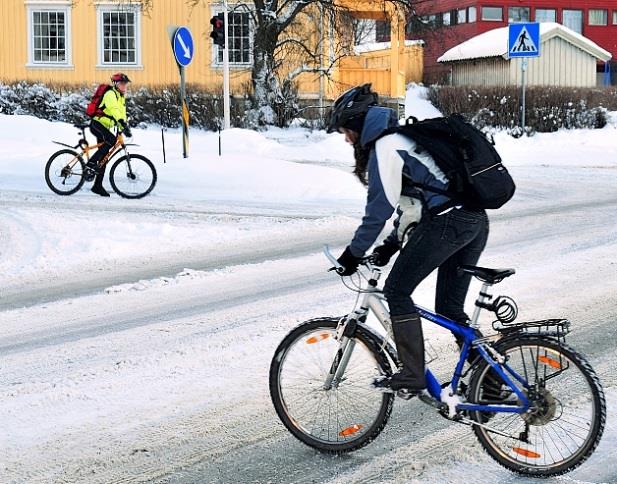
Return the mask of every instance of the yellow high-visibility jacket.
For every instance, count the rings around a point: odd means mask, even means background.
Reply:
[[[125,101],[125,97],[119,91],[114,88],[112,88],[105,93],[100,104],[100,107],[107,116],[95,117],[93,119],[100,123],[108,129],[110,129],[118,125],[121,120],[127,121]]]

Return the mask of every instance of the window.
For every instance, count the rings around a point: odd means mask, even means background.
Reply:
[[[238,65],[249,64],[251,61],[251,31],[250,16],[249,12],[228,12],[228,39],[229,63]],[[223,64],[223,49],[217,45],[217,64]]]
[[[136,8],[124,6],[124,7],[109,8],[99,7],[98,14],[99,36],[99,65],[139,65],[141,61],[140,56],[140,10]]]
[[[462,24],[467,22],[467,10],[465,9],[459,9],[457,12],[457,22],[458,24]]]
[[[509,7],[508,12],[508,19],[510,23],[517,22],[528,22],[530,18],[530,7]]]
[[[71,60],[70,43],[70,6],[51,5],[42,3],[41,5],[33,5],[28,7],[28,44],[29,48],[28,59],[28,66],[42,66],[49,65],[70,67]]]
[[[451,16],[451,12],[447,11],[449,12],[444,12],[442,18],[443,24],[444,26],[448,26],[452,24]]]
[[[468,8],[468,21],[469,23],[473,23],[476,22],[477,18],[477,11],[475,6],[473,6]]]
[[[382,21],[376,21],[376,42],[385,42],[390,41],[391,29],[390,22]]]
[[[482,7],[482,20],[487,21],[503,21],[503,12],[502,7]]]
[[[604,9],[589,9],[589,19],[588,21],[589,25],[597,25],[604,26],[608,24],[608,11]]]
[[[535,11],[535,22],[556,22],[556,9],[546,9],[536,8]]]
[[[583,20],[583,12],[580,10],[570,10],[564,9],[562,14],[563,18],[563,25],[580,34],[582,34]]]
[[[617,25],[617,10],[612,12],[612,21],[613,25]]]

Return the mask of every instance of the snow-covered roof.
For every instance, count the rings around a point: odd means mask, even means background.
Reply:
[[[508,27],[501,27],[478,35],[450,49],[438,58],[438,62],[449,62],[470,59],[484,58],[501,56],[507,59],[508,47]],[[540,24],[540,37],[542,43],[556,36],[563,38],[602,61],[607,61],[612,57],[611,53],[600,47],[596,43],[559,23],[547,22]]]

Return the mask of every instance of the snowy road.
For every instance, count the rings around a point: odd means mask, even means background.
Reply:
[[[277,420],[268,396],[267,371],[274,349],[286,332],[300,321],[314,316],[342,314],[355,300],[332,274],[326,273],[327,264],[318,251],[318,242],[342,243],[352,230],[353,220],[329,218],[310,221],[302,219],[298,239],[263,241],[260,257],[223,260],[200,258],[201,267],[191,265],[195,259],[176,266],[203,270],[182,272],[176,277],[158,278],[162,258],[151,257],[152,280],[132,284],[125,276],[106,292],[100,291],[107,279],[92,276],[88,294],[78,298],[66,291],[63,299],[16,309],[17,291],[10,309],[2,311],[0,394],[0,420],[4,426],[0,439],[0,474],[2,482],[376,482],[469,482],[451,470],[457,468],[487,482],[526,482],[493,464],[474,441],[469,430],[436,418],[430,409],[417,402],[398,402],[385,432],[368,447],[347,457],[322,457],[295,440]],[[566,315],[575,323],[570,342],[589,357],[605,384],[610,410],[605,438],[590,461],[567,477],[586,482],[614,482],[617,478],[615,459],[617,392],[615,342],[617,311],[612,283],[617,265],[617,234],[614,221],[617,202],[604,195],[604,180],[584,197],[567,193],[542,204],[542,211],[524,204],[494,215],[490,243],[482,262],[488,266],[515,265],[518,274],[499,285],[497,292],[514,296],[521,308],[521,319]],[[1,212],[17,224],[45,206],[14,206]],[[418,289],[418,300],[430,306],[433,279]],[[21,258],[37,251],[27,243],[42,239],[24,236]],[[239,217],[230,223],[252,223],[259,227],[259,217]],[[173,224],[185,224],[185,219],[175,214]],[[306,241],[307,226],[315,230]],[[60,283],[58,295],[69,287]],[[23,273],[22,284],[32,281]]]

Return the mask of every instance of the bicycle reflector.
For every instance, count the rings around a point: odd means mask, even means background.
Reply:
[[[522,456],[529,458],[533,458],[533,459],[542,457],[541,456],[541,454],[525,449],[518,447],[513,447],[512,451]]]
[[[339,432],[339,436],[344,437],[346,437],[352,435],[361,430],[362,430],[363,426],[364,425],[358,424],[353,424],[353,425],[344,429]]]
[[[539,362],[540,362],[546,365],[559,370],[563,367],[562,366],[559,361],[556,360],[547,356],[539,356],[538,358]]]
[[[314,344],[324,340],[328,338],[331,335],[328,333],[322,333],[318,335],[310,337],[306,339],[306,344]]]
[[[225,31],[224,14],[220,13],[211,18],[210,22],[212,25],[212,31],[209,36],[213,39],[213,43],[220,46],[224,48],[225,46]]]

